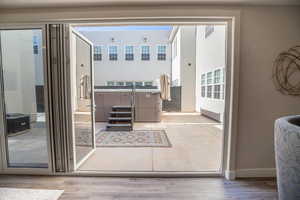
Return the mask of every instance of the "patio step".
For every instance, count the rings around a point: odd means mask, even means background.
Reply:
[[[131,123],[132,118],[130,117],[109,117],[108,120],[110,124],[124,124]]]
[[[133,119],[130,117],[110,117],[107,119],[114,121],[130,121]]]
[[[110,116],[108,119],[108,124],[106,128],[109,131],[131,131],[133,128],[133,115],[132,110],[133,110],[132,106],[128,105],[114,105],[116,106],[112,106],[112,112],[110,112]]]
[[[126,123],[128,124],[109,124],[111,123],[107,124],[106,130],[109,131],[131,131],[132,129],[132,124],[128,123],[130,124]]]
[[[120,111],[127,112],[125,111],[130,112],[132,111],[132,107],[127,105],[115,105],[117,106],[112,106],[112,111]]]

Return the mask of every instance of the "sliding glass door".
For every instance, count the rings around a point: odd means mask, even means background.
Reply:
[[[51,166],[50,145],[48,124],[47,99],[45,94],[47,89],[45,81],[45,47],[44,27],[37,28],[13,29],[0,29],[0,58],[1,74],[0,83],[1,87],[0,92],[1,96],[0,98],[1,116],[0,124],[1,130],[0,134],[1,140],[3,170],[26,168],[30,169],[35,168],[41,168],[43,172],[50,170]]]

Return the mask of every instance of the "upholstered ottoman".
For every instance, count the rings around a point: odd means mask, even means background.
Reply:
[[[281,200],[300,200],[300,115],[294,116],[284,117],[276,120],[275,125],[275,149],[276,161],[277,175],[279,198]]]

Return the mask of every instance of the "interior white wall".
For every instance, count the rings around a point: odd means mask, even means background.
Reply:
[[[201,95],[201,76],[203,73],[212,72],[216,69],[223,68],[225,67],[226,53],[226,48],[225,44],[226,40],[225,36],[226,27],[223,25],[214,26],[214,32],[209,36],[205,39],[205,25],[200,25],[202,26],[197,26],[197,30],[196,57],[196,109],[199,113],[201,108],[202,109],[208,110],[215,113],[219,113],[221,116],[221,121],[223,120],[224,108],[224,99],[218,99],[203,97]]]
[[[29,30],[20,31],[20,30],[15,31],[11,30],[12,31],[0,31],[2,56],[3,72],[5,94],[6,112],[9,113],[16,113],[31,114],[36,113],[36,98],[35,87],[36,83],[35,74],[35,61],[33,53],[33,31]]]
[[[170,77],[171,71],[171,49],[169,41],[169,31],[163,30],[123,30],[119,31],[79,31],[92,42],[94,46],[98,45],[102,46],[102,61],[94,61],[95,86],[106,85],[106,81],[154,81],[154,84],[159,83],[160,74],[168,74]],[[109,61],[108,48],[110,45],[114,45],[118,46],[118,61]],[[166,60],[162,61],[157,59],[157,45],[167,45]],[[134,46],[134,61],[125,61],[125,45],[130,45]],[[141,45],[150,45],[150,61],[145,61],[141,60]],[[146,43],[143,39],[144,36],[148,39]],[[111,38],[115,38],[115,42],[111,42]]]
[[[159,8],[155,6],[133,7],[103,7],[51,9],[4,10],[0,12],[0,23],[9,23],[39,21],[58,21],[62,19],[70,20],[75,19],[113,18],[132,17],[151,17],[158,16],[162,17],[187,16],[231,16],[240,12],[241,16],[240,22],[241,26],[240,39],[240,63],[236,63],[239,67],[239,101],[237,125],[238,129],[236,141],[237,145],[235,153],[237,154],[235,162],[237,170],[250,169],[274,169],[275,165],[274,156],[274,146],[273,127],[275,119],[282,116],[296,114],[300,114],[299,97],[284,96],[275,90],[272,80],[272,75],[273,61],[280,52],[300,43],[300,7],[248,6],[224,7],[226,6],[174,6],[168,5],[167,7],[161,6]]]

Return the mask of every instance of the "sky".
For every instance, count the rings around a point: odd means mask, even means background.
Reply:
[[[170,26],[95,26],[91,27],[84,26],[80,27],[75,27],[76,30],[81,31],[114,31],[131,30],[133,31],[138,30],[164,30],[169,31],[173,28]]]

